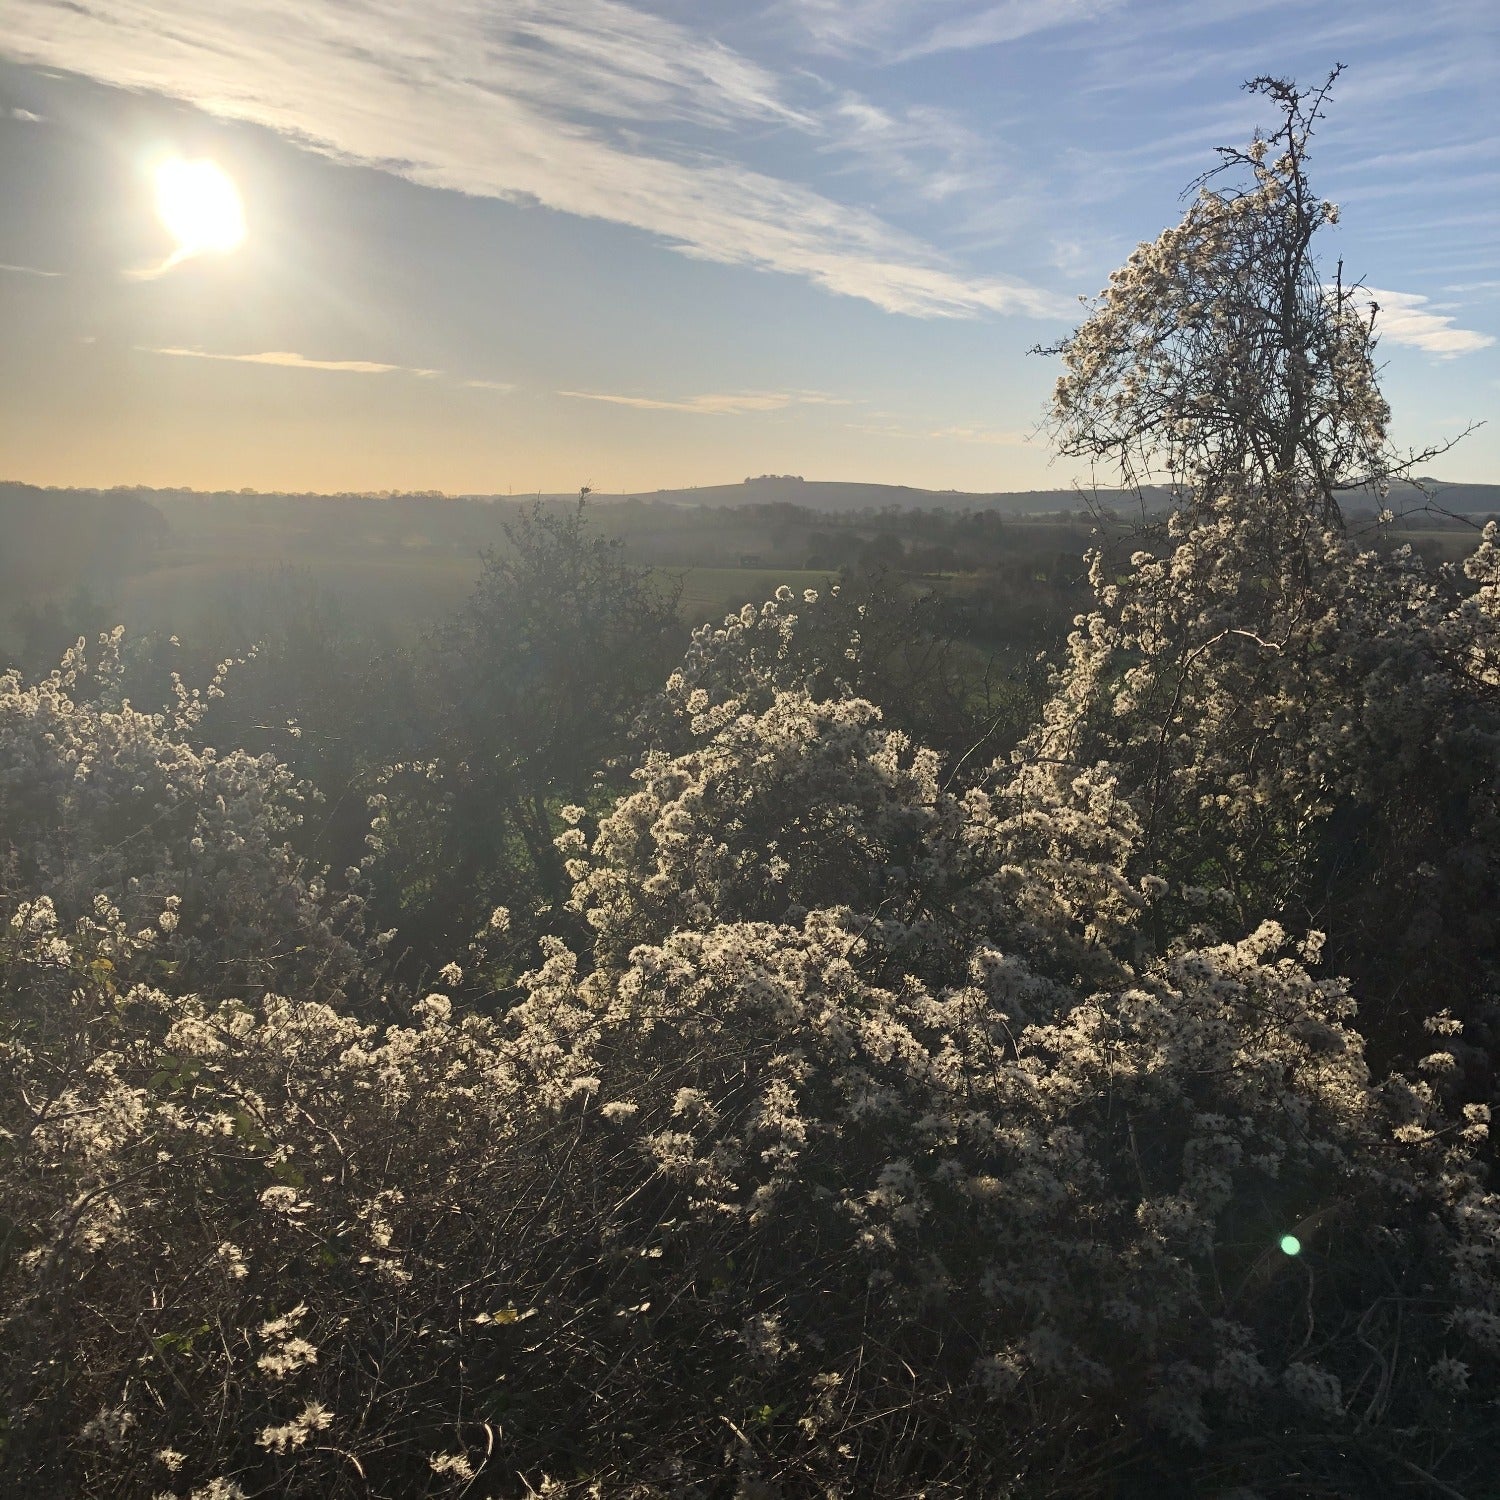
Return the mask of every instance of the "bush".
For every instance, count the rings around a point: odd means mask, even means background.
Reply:
[[[101,638],[91,667],[83,640],[68,652],[59,670],[28,686],[15,671],[0,676],[0,886],[12,907],[17,899],[48,899],[65,925],[92,914],[100,900],[119,910],[132,931],[146,925],[158,932],[157,960],[185,986],[201,985],[216,993],[257,994],[268,985],[324,985],[333,993],[354,980],[361,964],[361,911],[357,896],[329,899],[323,875],[295,856],[287,840],[316,793],[271,756],[202,746],[196,731],[208,704],[222,696],[228,661],[205,690],[188,689],[174,673],[175,703],[171,712],[142,712],[120,693],[120,632]]]
[[[106,906],[65,930],[45,900],[19,906],[5,937],[6,1383],[11,1471],[67,1490],[147,1474],[154,1493],[438,1493],[520,1472],[561,1492],[708,1493],[722,1481],[849,1494],[965,1493],[1000,1485],[1104,1494],[1123,1474],[1283,1493],[1288,1451],[1329,1483],[1358,1487],[1396,1462],[1460,1474],[1488,1442],[1478,1391],[1495,1371],[1497,1203],[1481,1186],[1484,1110],[1447,1117],[1439,1085],[1457,1064],[1441,1046],[1423,1065],[1437,1083],[1370,1080],[1343,984],[1314,979],[1272,926],[1235,945],[1185,946],[1137,968],[1098,954],[1101,988],[1059,978],[1090,945],[1070,928],[1069,862],[1019,871],[1010,857],[1041,829],[1061,853],[1066,825],[1034,785],[1011,822],[969,796],[931,870],[893,905],[820,906],[766,920],[783,884],[812,893],[831,879],[814,842],[786,846],[784,878],[745,869],[713,890],[718,920],[641,912],[629,951],[608,920],[592,958],[554,940],[504,1021],[462,1015],[436,993],[371,1026],[316,997],[208,1000],[151,983],[152,946]],[[855,701],[830,712],[778,694],[751,734],[736,719],[704,736],[722,785],[755,788],[776,732],[791,742],[779,786],[791,789],[828,746],[821,793],[857,809],[874,785],[870,835],[946,815]],[[629,798],[579,861],[575,903],[591,911],[610,870],[647,880],[682,835],[681,818],[658,816],[643,833]],[[976,937],[924,899],[947,879],[987,905],[989,931],[1016,933],[1013,948]],[[1137,911],[1119,872],[1095,858],[1097,885]]]

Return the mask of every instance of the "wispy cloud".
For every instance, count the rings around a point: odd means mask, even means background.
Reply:
[[[481,379],[465,379],[459,383],[466,388],[484,390],[504,394],[513,393],[517,388],[516,383]]]
[[[0,272],[5,272],[49,279],[61,277],[63,273],[57,271],[42,269],[16,264],[0,263]]]
[[[293,25],[282,7],[257,0],[224,0],[210,7],[193,0],[11,0],[1,49],[25,62],[83,72],[110,83],[185,99],[223,116],[254,121],[338,157],[467,194],[525,201],[646,231],[688,257],[802,277],[831,292],[918,317],[969,317],[988,312],[1051,317],[1068,312],[1058,298],[1018,279],[968,274],[919,237],[897,228],[863,206],[842,203],[803,183],[758,169],[734,154],[746,127],[833,131],[790,99],[780,77],[710,38],[613,0],[432,0],[421,7],[389,0],[299,10]]]
[[[1014,447],[1027,445],[1030,440],[1026,433],[958,425],[935,429],[927,434],[929,438],[997,446]]]
[[[924,5],[930,13],[950,10],[955,0],[781,0],[778,9],[802,35],[822,51],[835,54],[867,53],[889,48],[894,40],[910,32],[919,7]]]
[[[914,197],[929,203],[944,203],[964,195],[988,202],[998,195],[1014,201],[1015,164],[1002,162],[997,142],[974,129],[951,110],[927,104],[883,105],[850,90],[840,95],[819,117],[825,156],[863,168],[873,182],[892,189],[907,203]]]
[[[957,442],[1003,447],[1026,447],[1032,441],[1026,433],[1012,430],[993,429],[968,425],[951,425],[934,428],[930,427],[905,425],[898,421],[855,423],[844,424],[851,430],[877,436],[930,441]]]
[[[1473,352],[1496,344],[1494,336],[1455,326],[1455,317],[1443,311],[1423,295],[1370,287],[1360,289],[1359,298],[1378,307],[1375,324],[1376,333],[1387,342],[1419,349],[1441,357],[1450,357]]]
[[[560,390],[558,395],[570,398],[614,404],[639,409],[678,412],[701,415],[734,415],[781,410],[796,405],[848,405],[848,401],[814,392],[755,392],[702,394],[676,400],[608,393]]]
[[[23,123],[40,123],[44,120],[41,115],[21,107],[13,107],[8,111],[10,119]]]
[[[437,377],[441,371],[363,360],[332,360],[312,359],[291,351],[270,351],[255,353],[222,353],[178,347],[158,347],[138,346],[142,352],[166,356],[251,364],[298,370],[371,375],[402,373],[425,379]]]
[[[942,52],[966,50],[1008,42],[1102,16],[1123,6],[1125,0],[783,0],[782,9],[821,50],[843,56],[870,55],[906,60]]]
[[[120,273],[123,279],[134,282],[154,281],[166,276],[181,265],[196,258],[200,252],[184,248],[179,248],[167,254],[161,261],[149,265],[123,268]]]
[[[944,51],[965,50],[1018,40],[1035,33],[1067,25],[1096,20],[1101,15],[1119,8],[1125,0],[1003,0],[997,4],[989,4],[969,14],[940,23],[906,50],[906,56],[921,56]]]

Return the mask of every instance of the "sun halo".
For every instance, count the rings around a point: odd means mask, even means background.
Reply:
[[[155,171],[156,215],[176,243],[172,264],[204,253],[224,253],[236,248],[246,237],[246,225],[241,199],[233,180],[213,161],[172,159],[162,163]]]

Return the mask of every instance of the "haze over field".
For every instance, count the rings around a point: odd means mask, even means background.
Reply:
[[[1328,248],[1371,282],[1400,444],[1425,448],[1494,408],[1500,374],[1496,9],[1486,0],[1314,6],[1267,0],[1145,4],[1113,0],[780,0],[706,8],[677,0],[317,5],[290,24],[277,6],[170,0],[9,0],[0,54],[0,475],[36,483],[192,485],[205,488],[631,491],[725,481],[764,470],[978,491],[1068,487],[1078,466],[1052,459],[1039,423],[1055,371],[1024,350],[1055,339],[1222,141],[1244,139],[1257,116],[1236,85],[1258,71],[1313,76],[1338,57],[1351,65],[1316,153],[1319,186],[1345,210]],[[1500,467],[1493,426],[1435,467],[1440,478],[1491,478]]]

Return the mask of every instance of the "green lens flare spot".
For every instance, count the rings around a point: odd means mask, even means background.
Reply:
[[[1279,1247],[1287,1256],[1295,1256],[1299,1254],[1302,1248],[1300,1240],[1294,1235],[1286,1234],[1279,1240]]]

